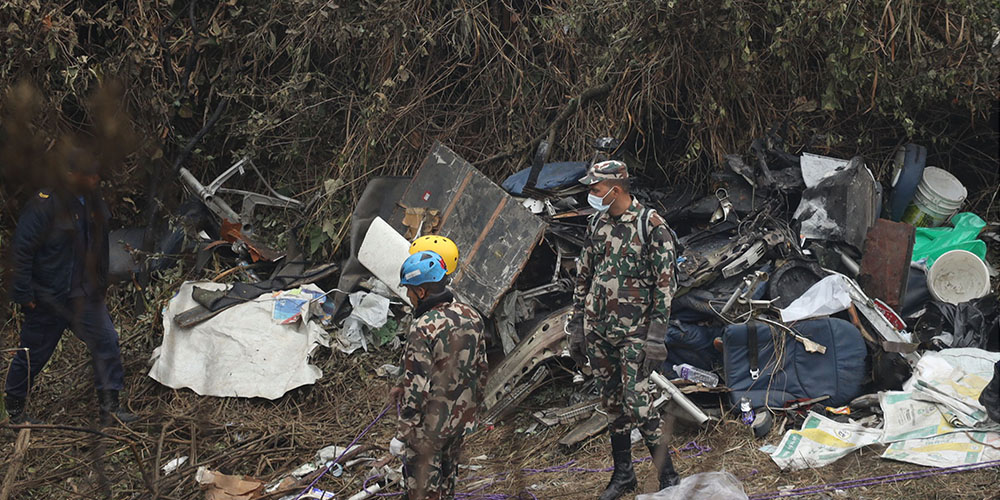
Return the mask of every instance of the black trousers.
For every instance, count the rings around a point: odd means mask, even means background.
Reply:
[[[68,300],[59,305],[39,304],[35,309],[25,310],[25,319],[20,334],[20,348],[27,348],[29,352],[18,351],[11,365],[6,382],[6,393],[11,396],[25,398],[36,377],[50,359],[64,331],[68,328],[87,345],[93,360],[96,390],[117,390],[123,389],[124,372],[121,360],[118,336],[103,298],[97,299],[82,297]]]

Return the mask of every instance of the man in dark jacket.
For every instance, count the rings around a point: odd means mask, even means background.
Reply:
[[[119,408],[118,392],[123,388],[124,375],[117,335],[106,306],[105,297],[108,281],[109,251],[108,210],[98,191],[100,179],[96,164],[77,151],[69,160],[67,179],[64,188],[38,191],[24,208],[17,225],[13,244],[14,270],[11,300],[21,306],[25,315],[20,334],[20,349],[12,363],[6,381],[6,408],[12,423],[38,423],[26,413],[26,403],[35,379],[52,355],[64,331],[68,328],[87,345],[92,357],[99,404],[101,425],[109,425],[116,419],[128,423],[138,417]]]

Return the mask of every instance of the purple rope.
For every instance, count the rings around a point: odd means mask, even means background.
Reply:
[[[456,493],[455,499],[499,500],[520,499],[520,494],[516,496],[500,493],[483,493],[483,490],[495,485],[510,476],[513,472],[502,472],[485,476],[473,476],[459,479],[460,482],[466,482],[485,479],[491,480],[485,484],[467,492]],[[602,468],[595,468],[573,467],[577,460],[571,460],[562,464],[543,468],[525,468],[518,470],[528,476],[544,473],[566,472],[593,473],[610,472],[614,467]],[[677,450],[672,450],[668,452],[676,455],[684,451],[692,451],[696,452],[680,457],[685,459],[701,456],[712,448],[699,445],[696,441],[692,441]],[[652,461],[651,455],[631,461],[636,464]],[[371,480],[382,476],[377,474],[366,479],[363,487],[367,492],[367,486]],[[402,492],[388,494],[382,494],[376,493],[375,496],[393,496],[402,495]],[[538,499],[531,491],[523,491],[533,499]]]
[[[339,462],[348,451],[385,415],[390,407],[390,404],[386,404],[377,417],[364,428],[335,460],[326,466],[322,473],[321,473],[293,499],[298,500],[306,493],[311,490],[320,479],[331,470],[332,467]]]
[[[750,500],[768,500],[772,499],[802,496],[835,490],[843,490],[875,485],[892,483],[941,475],[945,475],[988,468],[1000,467],[1000,460],[972,464],[967,464],[955,466],[935,468],[888,475],[851,480],[805,487],[788,490],[765,493],[760,493],[749,496]]]

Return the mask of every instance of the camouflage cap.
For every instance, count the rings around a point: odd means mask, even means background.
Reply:
[[[604,180],[628,179],[627,165],[623,162],[615,160],[609,160],[594,164],[588,169],[587,174],[578,181],[586,185],[591,185]]]

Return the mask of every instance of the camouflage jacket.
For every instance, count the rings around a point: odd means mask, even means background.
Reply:
[[[676,287],[674,272],[675,250],[669,230],[662,218],[654,212],[649,215],[645,250],[639,234],[640,214],[644,208],[634,197],[630,206],[622,215],[615,217],[606,212],[595,216],[578,264],[578,273],[574,294],[574,314],[583,314],[585,331],[594,332],[606,338],[617,338],[642,335],[643,327],[651,323],[667,324],[669,317],[672,297]]]
[[[484,324],[479,314],[471,307],[455,301],[439,303],[414,320],[409,329],[403,359],[403,376],[400,382],[403,392],[397,435],[403,441],[413,444],[414,439],[441,440],[471,433],[486,381],[487,368]]]

